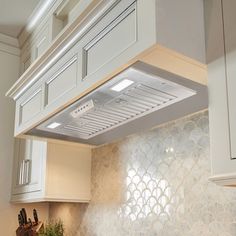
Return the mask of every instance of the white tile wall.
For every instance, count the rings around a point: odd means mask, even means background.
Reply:
[[[236,189],[219,187],[207,180],[210,174],[208,112],[199,113],[167,124],[147,132],[131,136],[119,142],[94,149],[92,165],[92,200],[90,204],[51,204],[50,211],[51,217],[64,219],[67,230],[67,235],[100,236],[156,236],[236,236]],[[75,220],[67,221],[74,218],[73,216],[77,216]]]

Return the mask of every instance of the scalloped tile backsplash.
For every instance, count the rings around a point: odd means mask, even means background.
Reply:
[[[208,113],[205,111],[177,120],[143,133],[130,136],[121,141],[98,148],[93,150],[92,167],[92,201],[88,204],[50,203],[50,218],[60,218],[65,222],[67,236],[151,236],[232,236],[236,236],[236,189],[220,187],[208,181],[210,174],[209,138]]]

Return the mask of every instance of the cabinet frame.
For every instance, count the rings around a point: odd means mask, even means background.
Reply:
[[[208,72],[209,104],[209,115],[210,137],[211,170],[211,175],[209,179],[217,184],[225,186],[236,186],[236,161],[235,156],[232,151],[232,147],[236,145],[232,139],[232,132],[233,132],[231,123],[236,121],[230,119],[231,107],[229,100],[233,98],[229,93],[229,89],[233,89],[229,85],[229,79],[235,80],[235,78],[229,78],[228,68],[229,64],[229,60],[227,58],[228,51],[226,43],[230,32],[228,31],[227,36],[225,31],[227,27],[232,27],[234,24],[230,26],[233,22],[228,21],[226,26],[225,16],[230,17],[227,12],[223,12],[223,7],[224,1],[230,4],[229,0],[209,0],[205,2],[206,35],[208,40],[206,46],[207,52]],[[236,8],[231,5],[231,10]],[[235,3],[233,0],[231,4]]]
[[[104,83],[137,61],[143,62],[186,78],[204,85],[206,84],[206,69],[205,65],[193,59],[178,53],[159,44],[158,39],[161,38],[163,42],[167,36],[158,37],[159,24],[161,15],[159,9],[164,2],[155,0],[105,0],[90,9],[87,15],[79,18],[55,40],[50,48],[24,73],[16,84],[6,94],[16,100],[16,108],[18,111],[19,102],[26,93],[41,84],[43,90],[42,99],[44,106],[38,115],[23,124],[16,123],[15,128],[15,136],[18,137],[29,134],[29,131],[47,119]],[[48,86],[45,81],[50,80],[61,66],[62,61],[66,61],[69,54],[78,56],[77,81],[77,85],[66,92],[57,98],[51,104],[47,104]],[[103,60],[100,66],[98,56],[96,59],[98,65],[93,67],[95,71],[88,71],[88,51],[96,49],[98,43],[105,47],[102,41],[105,37],[111,44],[116,35],[113,30],[122,24],[127,19],[134,33],[130,37],[130,41],[119,44],[117,51],[114,51],[114,58],[111,54],[103,55]],[[194,26],[193,29],[197,28],[200,33],[199,18],[200,14],[196,14],[191,22]],[[191,3],[188,7],[192,11],[197,12],[201,11],[201,6],[191,7]],[[183,18],[178,21],[180,12],[174,16],[177,24],[184,23]],[[16,115],[16,122],[18,119],[19,114],[17,110]],[[126,29],[125,23],[121,28]],[[133,14],[133,19],[128,19]],[[111,39],[106,38],[111,34]],[[181,47],[185,44],[183,40]],[[120,35],[121,40],[124,35]],[[201,40],[203,35],[200,34]]]
[[[40,175],[38,181],[34,182],[32,180],[32,166],[27,169],[21,169],[20,165],[23,163],[27,163],[31,165],[34,157],[32,155],[33,141],[31,140],[16,139],[15,142],[14,163],[13,173],[12,192],[12,196],[17,198],[17,196],[27,193],[29,194],[32,193],[40,193],[43,191],[44,187],[44,178],[41,178],[43,172],[45,172],[46,164],[45,166],[46,160],[45,155],[47,147],[46,142],[42,143],[41,148],[40,146],[41,150],[40,161],[39,159],[40,166],[38,166]],[[31,149],[28,154],[29,156],[22,155],[22,154],[20,149],[25,145],[27,141]]]
[[[58,202],[89,202],[91,198],[91,148],[65,142],[58,143],[34,140],[16,139],[15,148],[15,153],[13,170],[12,189],[11,202],[18,203],[45,202],[55,201]],[[29,183],[25,182],[19,185],[19,168],[22,161],[28,162],[29,158],[33,165],[39,163],[37,176],[29,169]],[[30,144],[31,151],[27,154],[20,152],[20,147],[24,148],[26,143]],[[25,155],[32,155],[27,159]]]

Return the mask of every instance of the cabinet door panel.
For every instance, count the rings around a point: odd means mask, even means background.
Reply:
[[[23,74],[28,68],[31,64],[32,58],[31,52],[32,48],[31,46],[30,39],[29,39],[24,43],[26,44],[22,47],[21,51],[21,55],[20,59],[21,63],[20,73]]]
[[[227,78],[228,100],[229,118],[231,149],[231,158],[236,159],[236,104],[235,106],[236,98],[236,92],[235,94],[236,86],[236,33],[235,29],[236,21],[236,15],[235,11],[236,7],[236,0],[223,0],[223,6],[224,28],[225,43],[226,57],[226,74]]]
[[[19,123],[22,124],[26,122],[32,118],[36,115],[41,111],[42,93],[42,89],[40,88],[35,91],[34,91],[32,95],[21,103],[19,109],[20,107],[20,111],[19,115],[20,115],[19,119]]]
[[[84,48],[84,57],[86,61],[86,66],[85,76],[90,74],[94,72],[117,56],[130,46],[136,42],[136,19],[137,21],[136,14],[136,3],[134,3],[114,19],[110,19],[110,23],[101,30],[103,31],[98,31],[95,37],[90,40]],[[114,9],[114,14],[118,14],[117,13]],[[99,29],[101,26],[95,26]]]
[[[26,192],[27,187],[26,186],[29,182],[30,181],[29,178],[30,177],[28,173],[29,173],[26,166],[28,163],[26,165],[26,160],[27,162],[30,158],[31,148],[31,140],[19,139],[16,141],[15,150],[15,166],[14,170],[16,174],[14,178],[13,189],[13,194],[20,194]]]
[[[31,157],[30,176],[29,191],[37,191],[41,190],[44,179],[45,174],[45,170],[44,165],[46,161],[47,149],[46,151],[47,146],[46,142],[39,141],[37,140],[33,140],[32,144],[31,153]]]
[[[63,65],[61,69],[56,72],[46,83],[46,105],[50,104],[63,95],[68,92],[75,87],[76,87],[77,81],[77,56],[74,56],[73,58]]]
[[[35,43],[35,59],[36,59],[44,53],[49,46],[50,42],[49,37],[49,27],[48,25],[40,31],[37,36]]]
[[[44,183],[44,176],[46,156],[46,142],[34,140],[19,139],[16,143],[15,152],[15,159],[14,166],[15,164],[14,170],[15,174],[13,182],[13,187],[12,194],[14,195],[33,192],[41,191]]]

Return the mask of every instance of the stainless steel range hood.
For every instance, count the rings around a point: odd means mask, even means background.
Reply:
[[[95,145],[99,145],[107,143],[133,133],[148,129],[164,122],[178,118],[208,107],[206,86],[194,82],[146,64],[139,62],[133,65],[93,91],[31,130],[27,134],[57,139],[80,142]]]

